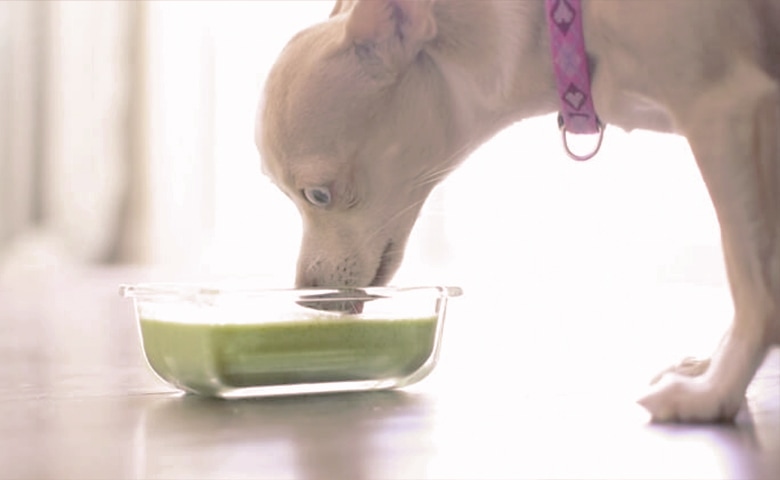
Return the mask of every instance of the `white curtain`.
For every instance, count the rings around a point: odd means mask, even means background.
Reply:
[[[140,112],[135,104],[140,91],[136,69],[142,52],[136,49],[142,15],[141,5],[133,2],[1,2],[0,5],[0,154],[0,260],[4,265],[38,263],[48,266],[64,263],[120,261],[135,254],[123,231],[132,213],[130,180],[143,160],[143,152],[138,149]]]
[[[66,264],[101,263],[145,263],[187,270],[265,273],[278,269],[292,274],[301,229],[293,206],[261,174],[253,141],[254,113],[265,72],[288,38],[301,27],[327,17],[332,3],[320,1],[287,2],[278,0],[261,2],[199,1],[155,2],[93,1],[71,2],[0,2],[0,148],[0,273],[31,266],[44,270]]]

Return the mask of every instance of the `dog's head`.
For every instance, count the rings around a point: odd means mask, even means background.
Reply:
[[[445,147],[450,129],[445,106],[447,92],[438,84],[436,68],[424,49],[437,37],[432,0],[340,0],[329,20],[300,32],[287,45],[269,74],[258,114],[257,139],[265,173],[294,201],[303,218],[303,237],[296,279],[297,286],[363,286],[387,284],[399,266],[407,240],[424,201],[433,187],[451,168]]]

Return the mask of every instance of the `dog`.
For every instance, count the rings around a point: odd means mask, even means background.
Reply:
[[[257,116],[256,139],[264,171],[298,207],[305,225],[295,280],[299,287],[374,286],[388,283],[402,260],[405,242],[430,191],[478,147],[503,128],[522,119],[555,112],[558,106],[543,0],[338,0],[329,18],[298,33],[284,48],[268,75]],[[721,229],[724,256],[735,312],[732,325],[709,361],[686,361],[663,372],[639,401],[656,421],[708,422],[733,420],[742,404],[746,389],[770,348],[780,342],[780,2],[776,0],[584,0],[583,27],[592,80],[592,97],[601,121],[629,131],[640,128],[683,135],[689,143],[713,203]]]

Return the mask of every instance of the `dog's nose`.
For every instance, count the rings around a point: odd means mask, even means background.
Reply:
[[[333,288],[352,287],[356,286],[356,282],[352,279],[350,275],[343,275],[338,266],[332,268],[320,268],[307,264],[302,264],[297,270],[295,282],[296,288]],[[335,273],[329,273],[334,269]]]
[[[297,303],[302,306],[318,310],[351,314],[358,314],[362,312],[364,303],[366,299],[366,294],[363,290],[338,284],[326,284],[310,269],[299,269],[296,278],[296,288],[301,289],[320,289],[321,291],[304,293]]]

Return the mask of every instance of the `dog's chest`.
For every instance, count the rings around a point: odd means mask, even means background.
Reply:
[[[641,94],[625,91],[612,92],[602,101],[598,101],[605,96],[599,95],[599,91],[594,91],[596,106],[604,121],[628,131],[636,129],[643,129],[672,134],[675,130],[671,115],[662,105],[648,97]]]

